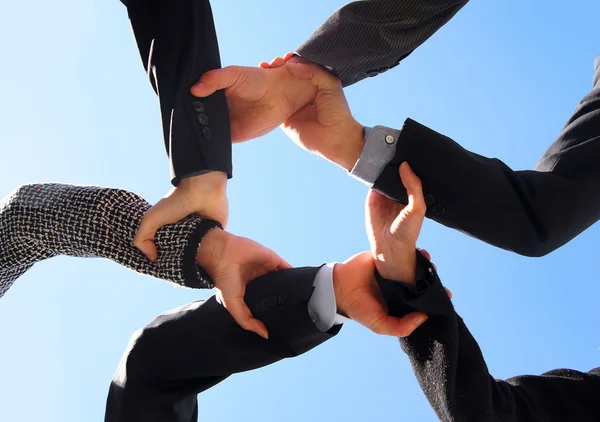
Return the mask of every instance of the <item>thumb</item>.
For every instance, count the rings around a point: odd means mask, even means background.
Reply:
[[[209,71],[203,74],[198,82],[191,87],[191,92],[194,96],[201,97],[206,97],[212,94],[218,90],[226,89],[236,84],[242,74],[242,68],[239,66],[230,66],[223,68]]]
[[[188,210],[177,201],[175,195],[164,197],[145,213],[139,226],[133,241],[133,245],[142,251],[150,261],[154,262],[158,257],[157,249],[153,241],[157,230],[164,225],[174,223],[180,220],[190,214],[190,210]]]
[[[152,262],[156,261],[158,257],[158,252],[156,246],[153,241],[158,227],[154,224],[152,215],[148,215],[151,212],[147,212],[142,219],[133,241],[133,245],[136,247]]]
[[[407,192],[408,200],[408,205],[404,207],[394,221],[390,230],[392,234],[397,240],[415,243],[419,235],[426,211],[426,206],[423,194],[421,181],[406,162],[401,164],[399,171],[401,180]]]
[[[245,302],[243,296],[241,297],[222,297],[223,305],[239,325],[245,330],[254,332],[265,339],[268,339],[268,331],[264,323],[254,317]]]
[[[308,80],[320,91],[330,91],[341,90],[341,83],[339,79],[326,70],[317,65],[306,62],[290,62],[286,62],[286,66],[292,75],[301,80]]]

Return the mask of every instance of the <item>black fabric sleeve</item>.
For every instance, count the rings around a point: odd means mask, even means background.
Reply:
[[[518,376],[504,381],[495,379],[489,374],[487,366],[477,343],[454,308],[436,274],[435,282],[423,289],[407,284],[379,279],[379,284],[392,316],[401,316],[413,311],[421,311],[429,314],[429,319],[410,336],[399,340],[402,349],[408,356],[421,388],[441,421],[474,422],[501,421],[505,422],[528,421],[560,422],[569,421],[600,421],[600,367],[585,373],[568,369],[553,370],[540,376]]]
[[[222,381],[232,374],[259,368],[286,358],[294,357],[304,353],[336,335],[342,327],[338,325],[325,333],[319,331],[308,314],[308,302],[312,294],[314,278],[320,267],[306,267],[279,271],[265,275],[248,284],[245,299],[254,316],[265,323],[271,337],[267,341],[253,333],[243,330],[214,296],[203,302],[192,303],[161,315],[148,325],[133,335],[109,389],[105,422],[196,422],[198,417],[197,394]]]
[[[335,12],[296,50],[297,54],[313,62],[329,68],[338,76],[344,86],[348,86],[365,78],[375,76],[396,66],[406,57],[429,38],[446,23],[466,4],[468,0],[363,0],[350,2]]]
[[[172,184],[177,185],[181,178],[211,171],[221,171],[232,177],[232,156],[228,107],[224,92],[219,91],[206,98],[198,99],[190,93],[191,86],[198,81],[203,73],[221,67],[219,49],[209,0],[128,0],[123,2],[126,6],[144,67],[152,85],[159,98],[165,147],[170,159]]]
[[[385,168],[373,186],[375,190],[406,204],[406,192],[399,177],[398,168],[403,161],[407,161],[422,181],[428,208],[427,217],[449,227],[466,233],[489,244],[527,256],[541,256],[549,253],[563,245],[600,219],[600,127],[600,89],[595,89],[583,98],[557,139],[544,154],[533,170],[515,171],[500,160],[481,156],[465,149],[451,139],[409,119],[405,123],[398,140],[395,158]]]
[[[92,186],[79,186],[43,183],[23,185],[0,201],[0,297],[8,290],[15,280],[37,262],[59,255],[107,258],[135,271],[184,286],[196,288],[212,288],[212,283],[206,272],[196,265],[195,259],[199,244],[206,233],[220,225],[214,221],[194,216],[187,218],[176,224],[163,226],[158,230],[155,240],[158,250],[158,260],[152,264],[132,243],[143,214],[152,206],[143,199],[130,191]]]

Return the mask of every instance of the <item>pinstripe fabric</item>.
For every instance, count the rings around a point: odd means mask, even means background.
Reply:
[[[329,68],[339,77],[345,87],[370,76],[375,76],[394,67],[446,23],[466,4],[468,0],[363,0],[352,2],[338,10],[296,50],[297,54],[313,62]]]
[[[164,226],[158,230],[155,241],[159,252],[159,259],[153,263],[147,260],[141,252],[131,244],[143,215],[151,205],[134,193],[123,190],[89,186],[77,186],[58,184],[33,184],[22,186],[0,201],[0,297],[8,290],[15,280],[37,262],[59,255],[82,257],[100,257],[112,260],[137,272],[189,287],[202,288],[214,287],[203,271],[196,265],[194,260],[200,240],[212,228],[217,227],[218,223],[195,216],[189,217],[176,224]]]

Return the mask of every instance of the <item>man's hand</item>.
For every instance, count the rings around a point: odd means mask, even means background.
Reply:
[[[345,315],[378,334],[389,335],[399,337],[405,337],[409,335],[419,326],[427,320],[427,314],[420,312],[414,312],[399,318],[389,316],[384,300],[374,276],[375,265],[371,252],[363,252],[334,267],[334,288],[338,313]]]
[[[196,214],[219,222],[225,229],[228,219],[228,202],[226,194],[227,177],[225,173],[215,171],[205,174],[182,179],[177,187],[170,192],[145,213],[134,239],[133,244],[144,253],[149,260],[154,262],[158,257],[156,246],[153,241],[157,230],[164,225],[175,223],[189,215]]]
[[[271,250],[249,239],[233,235],[220,229],[212,229],[203,239],[197,252],[197,263],[205,269],[211,277],[224,306],[240,326],[245,329],[254,332],[264,338],[268,339],[268,331],[263,323],[253,317],[250,310],[244,301],[245,290],[247,283],[269,272],[290,268],[290,265]]]
[[[302,148],[325,158],[348,170],[352,169],[360,156],[364,143],[364,127],[355,120],[352,115],[344,94],[340,81],[328,71],[305,60],[288,53],[285,57],[275,59],[269,64],[261,63],[261,67],[275,69],[287,68],[299,79],[308,80],[316,89],[316,94],[313,101],[296,112],[284,122],[281,127],[285,134]],[[295,67],[303,63],[306,67]]]
[[[424,200],[421,181],[405,161],[400,167],[400,177],[408,195],[408,205],[404,206],[384,196],[373,190],[369,191],[366,202],[366,225],[368,237],[376,267],[380,275],[386,279],[411,283],[415,283],[416,244],[423,222],[426,210],[426,205]]]
[[[299,64],[295,66],[287,66],[272,70],[261,68],[231,66],[210,71],[204,74],[198,83],[191,88],[192,94],[198,97],[206,97],[218,90],[224,89],[227,100],[230,115],[231,135],[233,142],[243,142],[267,134],[276,128],[299,109],[313,100],[316,94],[316,87],[305,77],[301,77],[310,65]]]

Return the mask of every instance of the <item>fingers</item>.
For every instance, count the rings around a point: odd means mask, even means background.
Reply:
[[[273,59],[270,64],[270,67],[273,68],[279,67],[285,64],[287,62],[281,57],[277,57]]]
[[[157,228],[153,221],[152,217],[148,217],[148,212],[144,216],[133,241],[133,245],[139,249],[151,262],[155,262],[158,257],[158,252],[153,240],[155,236]]]
[[[390,316],[385,316],[379,319],[370,329],[377,334],[384,335],[388,335],[398,337],[407,337],[417,328],[423,324],[428,318],[427,314],[420,312],[415,312],[408,314],[401,318],[398,318]]]
[[[142,251],[151,262],[157,261],[158,255],[157,249],[153,241],[157,230],[164,225],[174,223],[185,217],[192,212],[181,205],[177,200],[176,195],[170,195],[162,199],[149,210],[144,215],[133,240],[133,245]]]
[[[229,312],[237,323],[245,330],[254,332],[265,339],[268,339],[268,331],[266,327],[262,322],[255,318],[253,316],[250,310],[244,301],[243,296],[239,297],[231,298],[222,297],[223,305]]]
[[[191,92],[194,96],[201,97],[206,97],[221,89],[226,89],[234,85],[243,74],[243,68],[238,66],[229,66],[221,69],[217,69],[204,73],[198,82],[191,88]]]
[[[420,180],[412,170],[406,161],[400,167],[400,176],[403,184],[406,189],[408,197],[408,205],[404,207],[396,218],[391,226],[391,233],[399,241],[415,243],[419,235],[426,211],[426,206],[422,189],[422,185]]]
[[[407,162],[403,162],[400,167],[400,176],[403,184],[406,189],[409,201],[408,207],[411,212],[422,214],[425,214],[426,208],[421,181],[411,168]]]
[[[283,58],[281,57],[277,57],[274,59],[269,63],[264,61],[260,63],[259,62],[259,67],[265,69],[269,69],[279,67],[281,66],[295,56],[292,52],[289,52],[285,54]]]
[[[448,288],[444,287],[445,290],[449,298],[452,299],[453,296],[452,293]]]
[[[421,248],[417,248],[421,253],[427,260],[431,261],[431,257],[430,253],[426,250]]]

